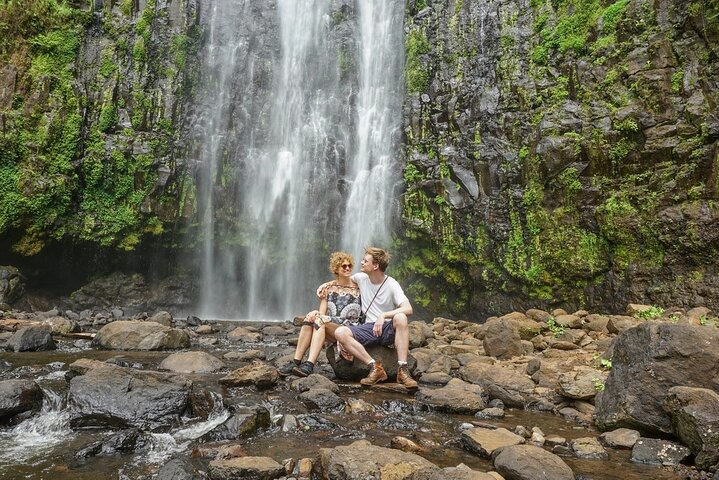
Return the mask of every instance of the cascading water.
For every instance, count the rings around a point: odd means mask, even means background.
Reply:
[[[394,1],[359,1],[360,40],[360,59],[355,152],[348,173],[351,183],[343,226],[342,247],[359,259],[364,247],[371,245],[387,247],[393,218],[392,202],[397,196],[394,192],[396,177],[396,153],[401,121],[401,106],[402,102],[401,77],[403,61],[402,27],[403,3]]]
[[[19,464],[32,463],[34,458],[41,458],[47,452],[66,441],[74,434],[69,425],[69,414],[63,407],[63,397],[48,389],[43,389],[44,396],[43,405],[40,413],[22,422],[10,430],[0,430],[0,473],[4,469]]]
[[[208,30],[202,74],[205,79],[192,129],[197,146],[197,203],[202,225],[201,316],[219,318],[285,319],[315,307],[314,287],[329,277],[326,267],[328,253],[341,247],[359,256],[364,245],[375,242],[387,245],[391,223],[392,188],[396,181],[393,155],[400,124],[403,2],[397,0],[378,2],[333,2],[329,0],[281,0],[266,2],[216,0],[207,12]]]

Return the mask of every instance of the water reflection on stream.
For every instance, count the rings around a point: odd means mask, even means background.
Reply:
[[[79,358],[106,359],[117,356],[124,362],[149,370],[155,369],[169,352],[126,352],[96,351],[77,343],[64,345],[59,352],[0,353],[0,359],[11,363],[14,369],[0,373],[0,379],[21,377],[35,379],[46,393],[42,412],[13,427],[0,427],[0,479],[100,480],[105,479],[150,479],[160,466],[174,455],[189,455],[195,439],[224,421],[230,414],[224,409],[215,410],[207,421],[187,424],[170,432],[151,434],[149,449],[134,455],[101,456],[79,459],[75,457],[76,451],[114,432],[102,429],[73,430],[69,428],[65,400],[68,387],[64,375],[68,365]],[[269,408],[273,419],[281,419],[284,414],[293,414],[313,427],[292,432],[282,432],[278,426],[239,443],[248,455],[269,456],[280,462],[288,458],[314,457],[318,449],[348,444],[363,438],[378,446],[389,446],[393,436],[405,436],[420,444],[431,445],[423,456],[439,466],[454,466],[463,463],[477,470],[492,470],[491,462],[464,450],[460,442],[460,425],[477,420],[471,416],[428,412],[410,397],[373,389],[363,389],[356,385],[341,385],[340,397],[361,399],[375,406],[376,412],[356,414],[309,412],[283,380],[274,390],[260,393],[250,388],[222,391],[216,382],[223,374],[187,376],[192,379],[233,397],[233,401],[249,405],[261,403]],[[562,457],[577,475],[596,480],[638,480],[642,479],[677,480],[683,477],[669,469],[629,463],[629,451],[609,450],[609,460],[582,460],[572,457]],[[552,414],[512,410],[508,410],[504,419],[482,422],[513,429],[518,425],[541,428],[545,435],[572,438],[596,436],[597,432],[576,425]],[[209,352],[219,358],[232,348],[225,346]],[[228,370],[243,365],[227,361]]]

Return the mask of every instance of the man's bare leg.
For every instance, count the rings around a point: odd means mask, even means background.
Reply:
[[[335,330],[334,335],[338,342],[338,343],[342,343],[343,347],[357,359],[364,364],[368,364],[373,361],[372,357],[367,352],[363,345],[358,342],[354,337],[350,329],[344,325]]]
[[[409,346],[409,337],[407,315],[400,313],[393,317],[393,327],[395,331],[395,338],[394,343],[397,354],[398,362],[407,362]]]

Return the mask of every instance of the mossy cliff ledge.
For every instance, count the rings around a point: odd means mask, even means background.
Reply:
[[[12,260],[36,258],[38,264],[59,258],[82,245],[86,256],[104,252],[103,260],[95,263],[96,269],[107,269],[116,253],[136,250],[143,240],[158,240],[172,245],[174,227],[183,216],[182,202],[184,161],[176,154],[187,99],[191,96],[194,65],[190,60],[199,41],[197,2],[157,0],[90,1],[32,0],[21,2],[10,0],[0,8],[0,164],[0,243]]]
[[[406,97],[404,120],[406,164],[400,275],[417,304],[431,309],[469,315],[525,308],[531,305],[599,306],[613,312],[631,300],[676,306],[717,305],[719,232],[718,186],[719,92],[719,2],[619,0],[444,1],[409,0],[406,21]]]

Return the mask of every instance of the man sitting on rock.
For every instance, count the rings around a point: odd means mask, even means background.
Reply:
[[[339,327],[335,332],[335,337],[345,350],[356,359],[370,366],[370,374],[359,382],[363,385],[369,386],[387,380],[387,374],[380,361],[376,361],[366,352],[365,346],[378,345],[386,346],[394,344],[398,360],[397,382],[410,390],[417,388],[417,383],[410,375],[407,361],[409,346],[408,318],[413,312],[411,304],[397,281],[384,273],[389,263],[390,257],[388,252],[380,248],[370,247],[365,250],[365,254],[361,262],[361,272],[353,275],[352,280],[359,285],[362,301],[362,310],[366,315],[366,323],[360,325]]]

